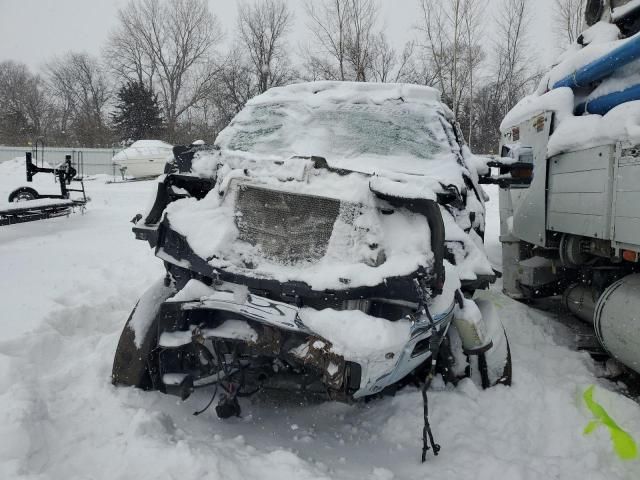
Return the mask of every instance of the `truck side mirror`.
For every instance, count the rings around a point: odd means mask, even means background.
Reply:
[[[488,175],[480,178],[479,183],[484,184],[496,184],[503,188],[515,187],[524,188],[531,184],[533,177],[533,151],[532,147],[517,144],[503,145],[501,149],[501,156],[486,163],[488,167],[500,169],[498,176],[491,176],[491,170]]]

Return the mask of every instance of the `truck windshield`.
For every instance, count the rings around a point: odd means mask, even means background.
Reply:
[[[422,163],[426,160],[441,159],[443,154],[453,158],[448,133],[452,135],[451,126],[442,114],[440,105],[410,104],[397,100],[380,104],[334,103],[323,103],[318,105],[290,102],[248,105],[220,136],[216,143],[224,149],[283,157],[316,155],[324,157],[328,160],[348,160],[368,160],[374,163],[377,158],[401,157]]]

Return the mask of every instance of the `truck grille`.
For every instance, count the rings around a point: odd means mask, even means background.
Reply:
[[[257,247],[263,256],[279,263],[290,264],[306,261],[316,261],[325,256],[336,220],[341,213],[341,202],[335,199],[280,191],[246,184],[239,184],[237,192],[235,208],[236,212],[236,224],[239,231],[239,239]]]

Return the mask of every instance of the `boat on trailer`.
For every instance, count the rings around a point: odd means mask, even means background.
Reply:
[[[120,171],[123,177],[146,178],[156,177],[164,173],[164,169],[167,159],[173,159],[173,146],[165,142],[158,140],[138,140],[130,146],[114,155],[112,161]]]

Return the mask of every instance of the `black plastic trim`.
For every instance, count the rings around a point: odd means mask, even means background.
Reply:
[[[376,286],[356,287],[337,290],[315,290],[306,283],[294,281],[282,282],[273,279],[253,277],[230,272],[220,268],[216,268],[194,253],[184,236],[171,229],[169,221],[165,218],[159,226],[157,238],[156,255],[170,264],[174,264],[178,267],[184,268],[183,262],[188,262],[190,271],[209,278],[247,286],[249,288],[268,292],[275,297],[285,299],[305,298],[343,300],[379,297],[416,302],[420,301],[414,280],[432,282],[434,278],[424,269],[420,269],[405,276],[386,278],[384,282]]]
[[[433,290],[434,294],[438,295],[442,293],[445,281],[445,270],[444,266],[445,250],[445,229],[443,220],[439,205],[436,201],[428,199],[412,199],[393,196],[376,191],[372,189],[372,192],[379,198],[386,201],[393,206],[397,208],[405,208],[411,212],[423,215],[427,220],[429,225],[431,246],[434,256],[434,273],[431,286]]]

